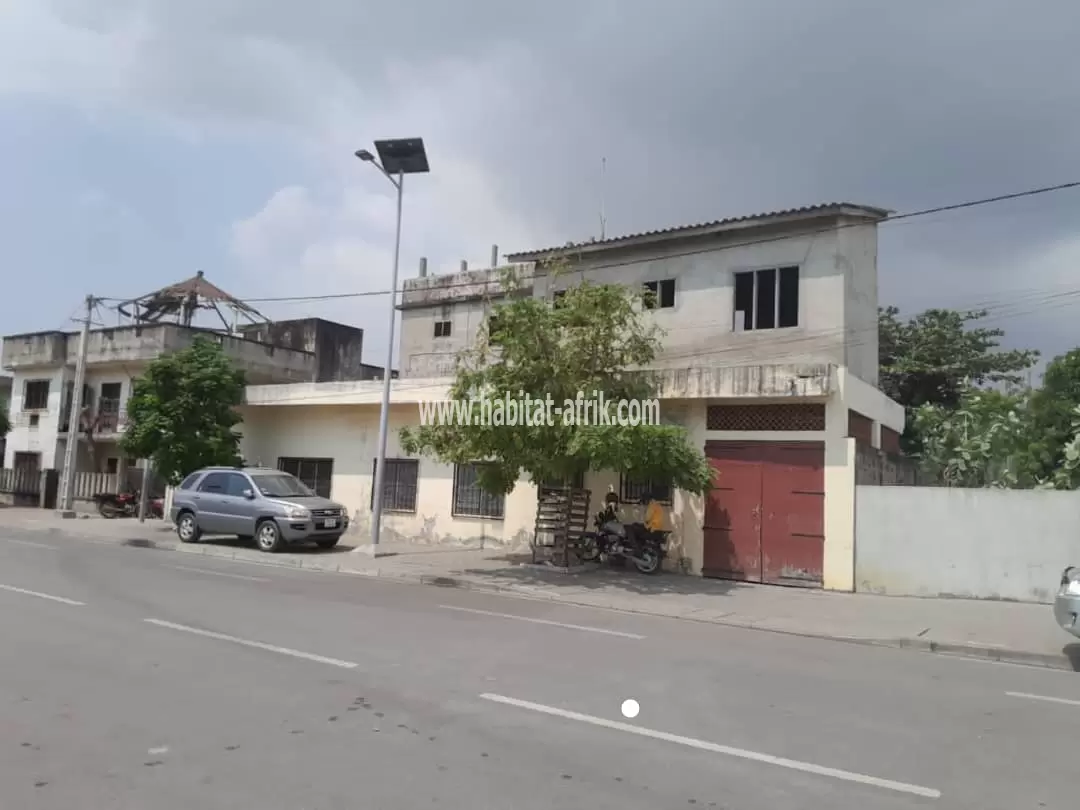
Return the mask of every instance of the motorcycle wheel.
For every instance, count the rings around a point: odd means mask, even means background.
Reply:
[[[108,519],[115,519],[118,515],[118,511],[114,505],[104,502],[99,502],[98,506],[98,510],[102,517]]]
[[[656,550],[652,548],[645,548],[642,552],[640,558],[633,558],[634,565],[641,574],[655,574],[661,569],[661,560],[660,556]]]
[[[599,560],[601,556],[601,550],[595,538],[587,536],[583,536],[578,547],[579,558],[584,562],[593,562]]]

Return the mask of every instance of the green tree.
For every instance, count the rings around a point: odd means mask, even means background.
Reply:
[[[563,408],[566,401],[601,393],[609,401],[652,399],[656,393],[651,375],[639,370],[650,365],[659,349],[660,331],[640,314],[645,295],[622,285],[583,284],[572,287],[553,302],[531,297],[517,298],[494,308],[474,346],[459,355],[456,376],[449,393],[452,400],[519,398],[550,399],[555,407]],[[563,414],[531,426],[432,424],[401,431],[405,450],[435,457],[446,463],[492,462],[481,468],[480,485],[490,492],[508,493],[524,471],[536,482],[569,479],[588,470],[616,470],[639,479],[663,482],[687,491],[704,493],[711,487],[712,471],[701,451],[692,447],[685,428],[669,424],[628,426],[575,424]],[[512,272],[505,273],[502,283],[512,288],[516,283]]]
[[[1033,393],[1031,406],[1033,438],[1030,463],[1040,478],[1049,479],[1060,469],[1066,458],[1066,448],[1075,434],[1074,423],[1077,408],[1080,404],[1080,349],[1075,349],[1065,354],[1054,358],[1047,366],[1042,378],[1042,386]]]
[[[914,410],[914,425],[921,439],[920,470],[936,484],[960,487],[996,487],[1007,488],[1030,487],[1037,483],[1028,465],[1031,431],[1028,393],[1021,391],[1006,392],[973,388],[962,391],[955,407],[924,404]]]
[[[9,413],[10,404],[7,401],[0,399],[0,439],[2,439],[10,432],[11,428]]]
[[[1032,350],[999,350],[1000,340],[1004,334],[1003,330],[972,325],[988,315],[986,310],[963,311],[930,309],[905,321],[901,319],[897,307],[879,309],[879,386],[883,392],[907,408],[908,418],[904,438],[905,450],[917,454],[922,444],[914,420],[914,410],[924,405],[956,408],[970,386],[990,384],[1020,385],[1025,372],[1038,360],[1039,352]]]
[[[133,393],[127,405],[128,425],[122,440],[122,449],[132,457],[152,459],[157,472],[174,486],[189,473],[204,466],[237,464],[240,460],[238,449],[240,436],[233,428],[242,420],[235,408],[243,402],[245,381],[243,372],[233,367],[220,346],[200,336],[187,349],[160,357],[151,363],[144,377],[135,381]]]

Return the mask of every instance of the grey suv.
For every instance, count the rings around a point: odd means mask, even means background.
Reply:
[[[275,469],[252,467],[239,468],[213,467],[200,470],[188,476],[174,493],[170,514],[181,542],[196,543],[203,533],[233,535],[246,539],[254,538],[259,549],[266,552],[278,552],[290,543],[313,541],[321,548],[333,548],[349,525],[344,506],[317,495],[293,475]]]

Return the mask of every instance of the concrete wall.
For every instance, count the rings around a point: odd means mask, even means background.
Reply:
[[[65,383],[72,376],[66,368],[57,368],[24,372],[17,370],[13,377],[10,410],[12,428],[5,443],[4,468],[13,468],[15,453],[40,453],[40,468],[44,470],[60,466],[62,460],[57,451],[57,440]],[[23,398],[26,381],[49,379],[48,408],[29,412],[23,410]],[[30,414],[37,414],[37,426],[31,426]]]
[[[318,382],[370,379],[374,376],[372,369],[363,362],[363,329],[318,318],[307,318],[247,326],[241,330],[247,339],[314,354],[316,367],[313,381]]]
[[[669,367],[808,364],[832,364],[849,367],[852,374],[874,385],[877,379],[877,232],[875,224],[853,225],[853,221],[842,219],[829,221],[800,222],[797,230],[789,226],[764,226],[751,234],[737,233],[690,240],[677,239],[631,248],[617,248],[583,255],[576,259],[574,272],[552,277],[541,268],[533,268],[529,294],[542,298],[583,281],[640,286],[647,282],[675,279],[675,307],[654,310],[644,315],[666,331],[657,364]],[[504,297],[491,280],[491,270],[470,272],[409,281],[404,299],[401,340],[401,365],[405,374],[423,376],[452,373],[454,356],[472,343],[492,303]],[[734,330],[734,275],[740,272],[793,265],[800,266],[799,322],[797,327],[738,332]],[[434,338],[434,323],[439,320],[451,320],[453,333],[447,338]]]
[[[377,453],[379,405],[313,405],[309,406],[244,407],[241,452],[249,463],[276,466],[279,457],[333,458],[334,462],[331,497],[345,505],[353,519],[351,531],[359,538],[370,536],[373,463]],[[536,489],[525,479],[506,498],[503,520],[452,516],[453,466],[420,457],[416,514],[384,513],[383,535],[387,540],[398,536],[423,542],[450,544],[483,542],[516,548],[526,547],[535,525]],[[417,404],[404,404],[391,407],[387,457],[405,457],[399,442],[400,428],[420,423]]]
[[[149,362],[161,355],[188,348],[197,336],[204,336],[220,344],[229,358],[247,373],[252,383],[286,383],[312,380],[315,376],[315,355],[309,352],[277,347],[204,329],[187,328],[173,324],[158,324],[91,330],[88,337],[87,364],[118,366]],[[74,367],[78,354],[78,333],[53,333],[7,336],[3,339],[2,366],[12,370],[48,369],[63,364]]]
[[[512,295],[532,295],[532,265],[525,264],[416,278],[406,281],[402,298],[399,364],[402,377],[428,377],[454,374],[456,356],[462,350],[472,346],[493,304]],[[451,321],[450,336],[436,338],[434,332],[436,322]],[[517,284],[508,288],[503,286],[503,272],[512,268],[517,275]]]
[[[857,486],[856,491],[856,588],[860,591],[892,595],[1002,599],[1051,603],[1064,567],[1080,563],[1080,493],[925,487]]]

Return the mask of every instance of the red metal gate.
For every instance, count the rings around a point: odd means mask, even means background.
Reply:
[[[767,443],[707,442],[706,452],[717,476],[706,505],[703,575],[749,581],[817,587],[821,585],[824,549],[824,449],[821,443]]]

